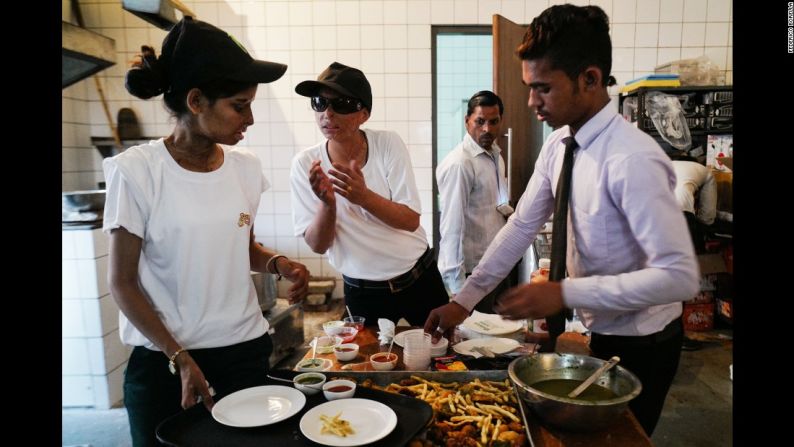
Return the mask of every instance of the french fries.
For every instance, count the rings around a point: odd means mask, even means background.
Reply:
[[[341,419],[341,410],[337,415],[332,418],[323,414],[319,415],[323,425],[320,434],[331,434],[343,437],[354,434],[355,432],[348,421]]]
[[[526,445],[526,439],[522,422],[517,410],[518,402],[508,379],[501,381],[482,381],[478,378],[466,383],[457,382],[443,383],[428,380],[412,374],[410,381],[403,381],[399,384],[392,383],[380,389],[390,392],[411,396],[426,401],[434,409],[436,433],[434,442],[443,444],[453,438],[459,439],[463,437],[469,438],[472,445],[490,446],[497,442],[506,442],[513,446]],[[458,445],[455,440],[451,445]]]

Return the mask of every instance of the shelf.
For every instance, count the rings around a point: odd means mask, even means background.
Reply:
[[[130,147],[148,143],[152,140],[156,140],[161,137],[143,137],[136,139],[131,139],[121,140],[122,146],[118,147],[113,137],[91,137],[91,143],[97,148],[104,158],[116,155]]]

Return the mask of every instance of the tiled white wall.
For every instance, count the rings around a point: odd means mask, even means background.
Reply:
[[[62,406],[92,406],[96,408],[109,408],[120,400],[122,395],[121,375],[131,349],[121,343],[118,331],[118,308],[108,291],[107,276],[108,241],[100,229],[88,230],[62,231],[62,377],[63,385]]]
[[[185,0],[199,18],[223,28],[240,39],[254,56],[289,64],[288,72],[277,82],[259,87],[254,113],[257,121],[241,144],[260,155],[273,187],[263,195],[255,230],[259,241],[307,264],[314,274],[337,276],[324,257],[313,254],[301,239],[292,236],[288,177],[290,158],[298,151],[320,139],[307,99],[293,93],[295,84],[314,77],[334,60],[363,69],[372,84],[374,100],[372,117],[366,127],[397,130],[410,150],[424,210],[421,221],[432,241],[431,205],[432,201],[431,40],[430,24],[491,24],[491,15],[498,12],[514,22],[527,24],[547,6],[565,1],[529,0],[343,0],[239,1]],[[598,4],[611,17],[614,74],[620,84],[652,71],[656,64],[705,54],[726,70],[726,82],[732,82],[732,13],[731,0],[578,0],[575,4]],[[173,127],[159,97],[149,101],[136,100],[123,89],[123,79],[128,63],[143,44],[152,44],[158,51],[165,33],[120,8],[120,0],[84,0],[80,2],[86,26],[116,40],[118,64],[100,73],[113,118],[121,107],[131,107],[137,114],[145,136],[165,136]],[[93,81],[85,80],[63,91],[64,105],[64,190],[93,187],[102,178],[100,161],[88,137],[111,135]]]

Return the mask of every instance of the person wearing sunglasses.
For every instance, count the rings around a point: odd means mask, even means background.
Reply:
[[[359,128],[369,119],[372,108],[371,87],[363,72],[335,61],[315,79],[299,83],[294,90],[299,94],[308,97],[318,125],[326,139],[294,156],[291,172],[292,208],[295,235],[300,236],[315,253],[328,254],[328,263],[343,275],[345,301],[354,315],[364,316],[367,322],[374,325],[380,317],[396,321],[403,317],[412,325],[421,325],[433,308],[448,302],[447,294],[424,230],[420,223],[421,204],[408,151],[400,136],[394,132]]]

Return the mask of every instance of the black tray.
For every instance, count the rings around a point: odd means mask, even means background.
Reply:
[[[161,443],[168,446],[230,446],[241,447],[252,446],[261,447],[266,445],[279,446],[318,446],[306,438],[299,429],[299,421],[308,410],[327,401],[321,392],[307,397],[306,404],[298,413],[287,419],[271,425],[249,428],[228,427],[217,422],[202,404],[196,405],[163,421],[157,428],[156,434]],[[354,397],[374,400],[385,404],[396,413],[398,422],[394,430],[384,438],[369,445],[376,446],[400,446],[406,444],[427,426],[433,415],[432,406],[421,400],[358,386]],[[287,378],[293,378],[297,373],[290,371],[273,371],[272,375]],[[289,385],[269,380],[265,384],[282,385]]]

